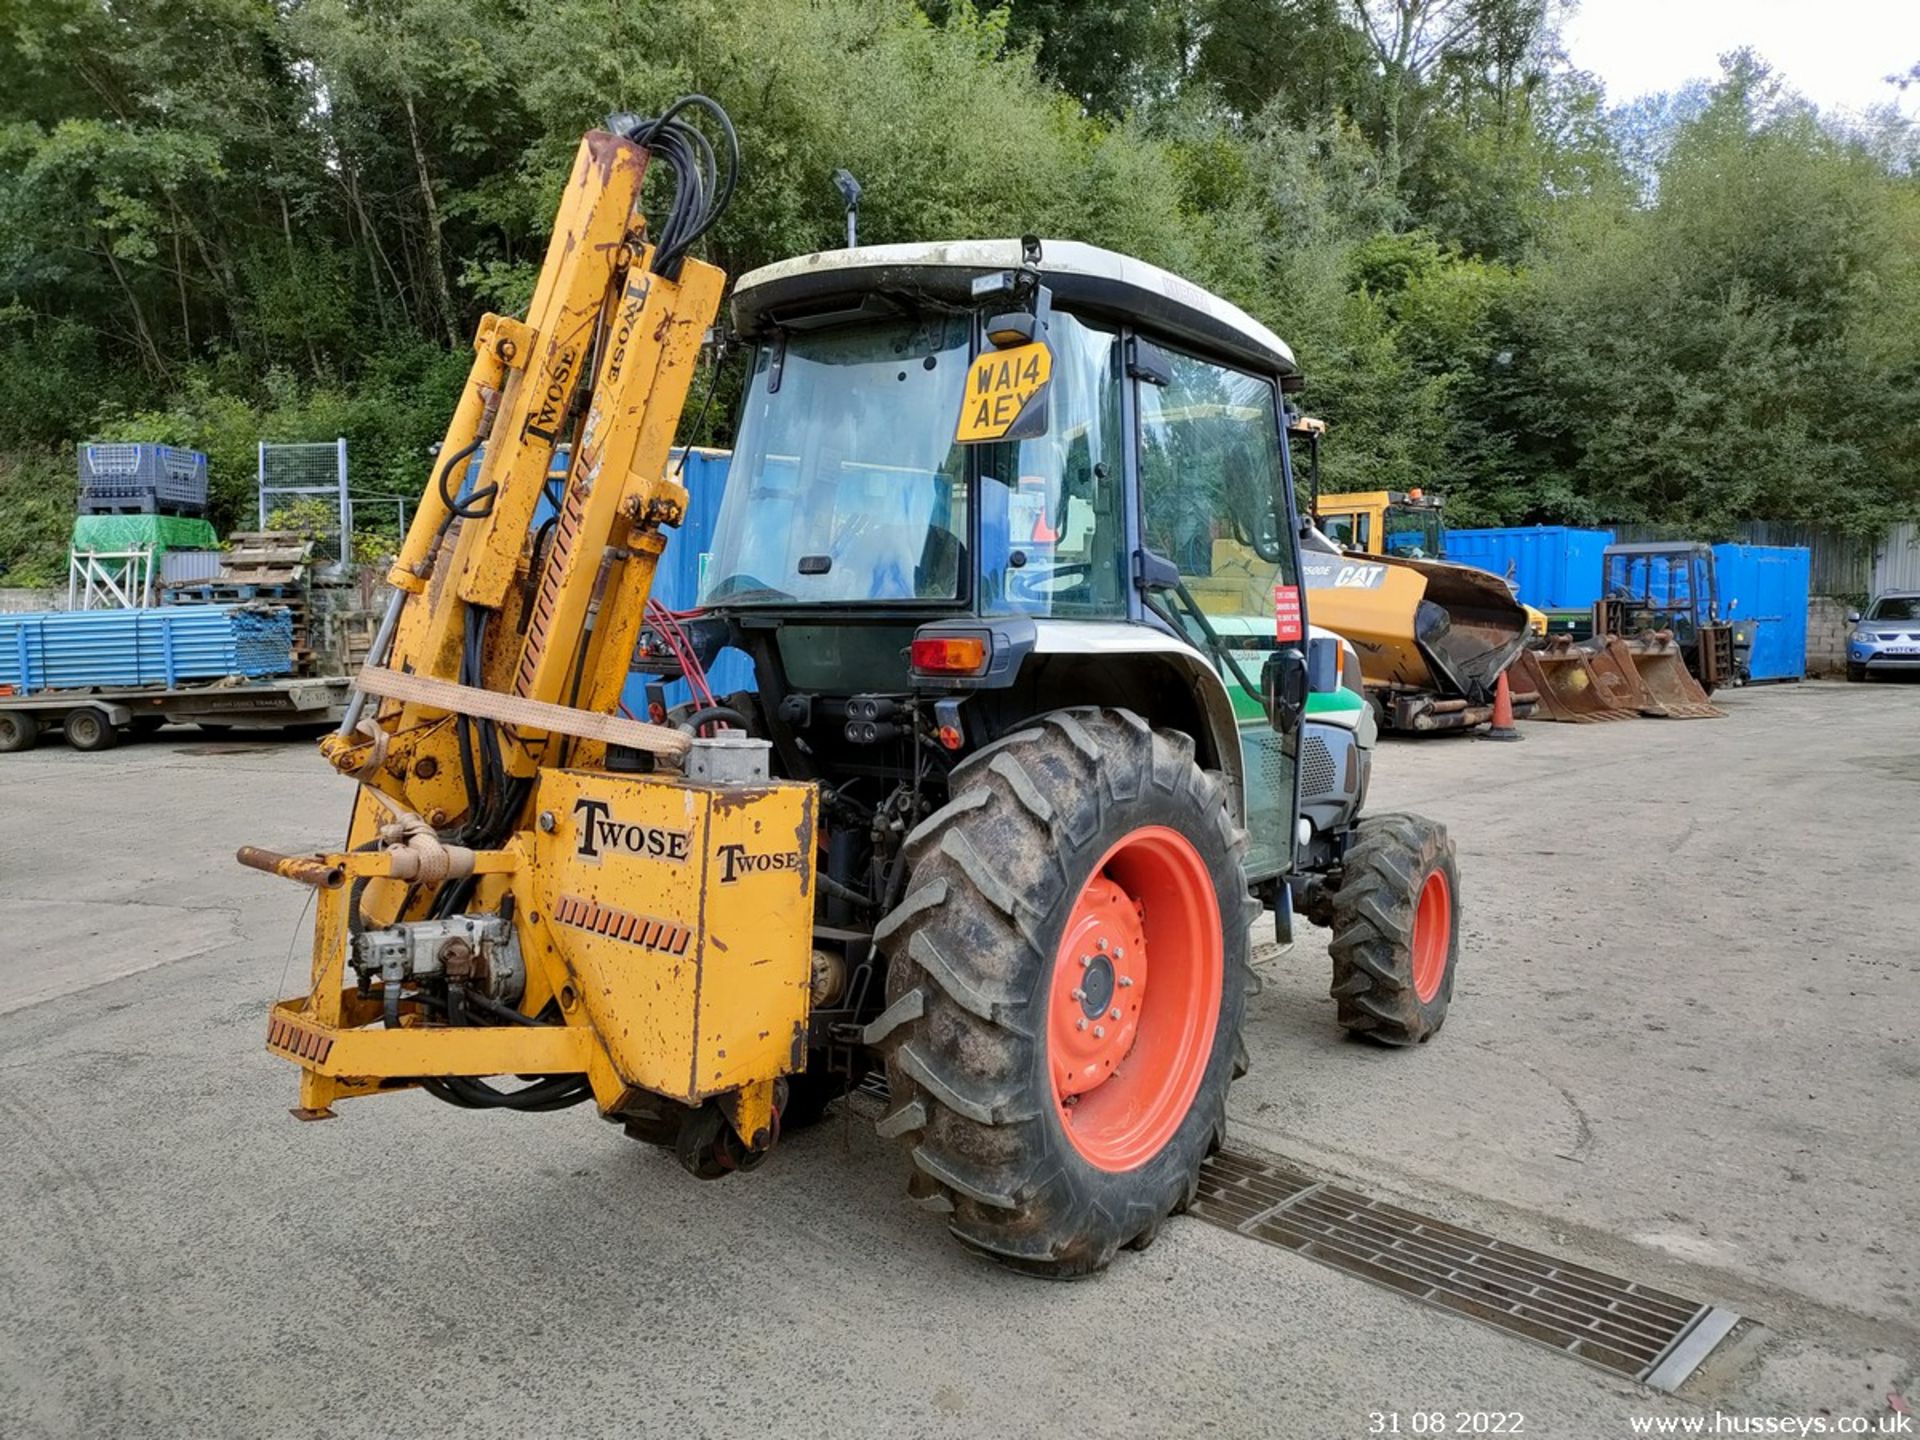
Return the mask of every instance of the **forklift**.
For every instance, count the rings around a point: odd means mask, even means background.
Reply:
[[[756,689],[641,720],[622,713],[655,565],[688,503],[669,450],[725,278],[690,252],[732,195],[738,143],[717,105],[688,96],[654,119],[617,116],[580,146],[528,317],[481,320],[472,370],[390,580],[395,590],[347,716],[321,752],[356,787],[345,844],[322,855],[242,849],[242,862],[317,891],[310,984],[271,1008],[267,1048],[299,1067],[301,1119],[326,1119],[341,1100],[417,1088],[462,1109],[542,1112],[583,1104],[703,1179],[745,1173],[846,1090],[882,1072],[891,1101],[877,1128],[911,1156],[910,1192],[974,1252],[1050,1278],[1093,1274],[1194,1201],[1203,1159],[1224,1141],[1227,1086],[1243,1071],[1253,925],[1264,913],[1283,942],[1299,917],[1329,928],[1338,1023],[1371,1041],[1410,1048],[1434,1037],[1447,1015],[1461,937],[1456,849],[1443,826],[1415,814],[1364,814],[1375,733],[1352,646],[1310,624],[1282,398],[1301,380],[1291,349],[1238,308],[1161,269],[1086,243],[1028,238],[860,247],[803,256],[750,272],[732,288],[731,332],[751,355],[701,613],[644,646],[671,651],[690,680],[726,644],[754,658]],[[571,443],[550,523],[531,524],[560,444]],[[671,183],[660,224],[644,222],[643,178],[664,169]]]

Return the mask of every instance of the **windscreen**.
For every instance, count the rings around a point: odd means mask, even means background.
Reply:
[[[942,314],[793,335],[759,350],[748,389],[702,598],[705,604],[741,605],[951,601],[961,599],[967,525],[964,450],[952,442],[969,360],[970,318],[963,314]]]
[[[1920,620],[1920,596],[1888,596],[1876,601],[1868,613],[1867,619],[1874,621],[1911,621]]]

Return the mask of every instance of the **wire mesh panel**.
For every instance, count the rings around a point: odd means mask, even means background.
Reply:
[[[346,439],[331,442],[260,444],[258,478],[260,529],[296,529],[314,534],[316,555],[335,562],[350,555],[353,522],[352,501],[349,494]]]

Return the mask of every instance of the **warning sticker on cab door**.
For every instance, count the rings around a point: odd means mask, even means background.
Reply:
[[[1281,643],[1297,642],[1305,638],[1299,587],[1290,585],[1275,585],[1274,590],[1275,639]]]

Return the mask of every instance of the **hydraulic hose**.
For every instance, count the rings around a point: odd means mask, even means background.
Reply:
[[[711,229],[728,205],[737,183],[740,153],[734,126],[722,107],[706,95],[690,94],[675,100],[659,117],[644,118],[622,113],[609,117],[608,128],[644,147],[667,166],[675,181],[666,219],[659,228],[651,269],[668,280],[677,280],[686,253],[697,240]],[[726,166],[723,174],[711,140],[682,114],[701,109],[711,116],[721,132],[726,152]]]

